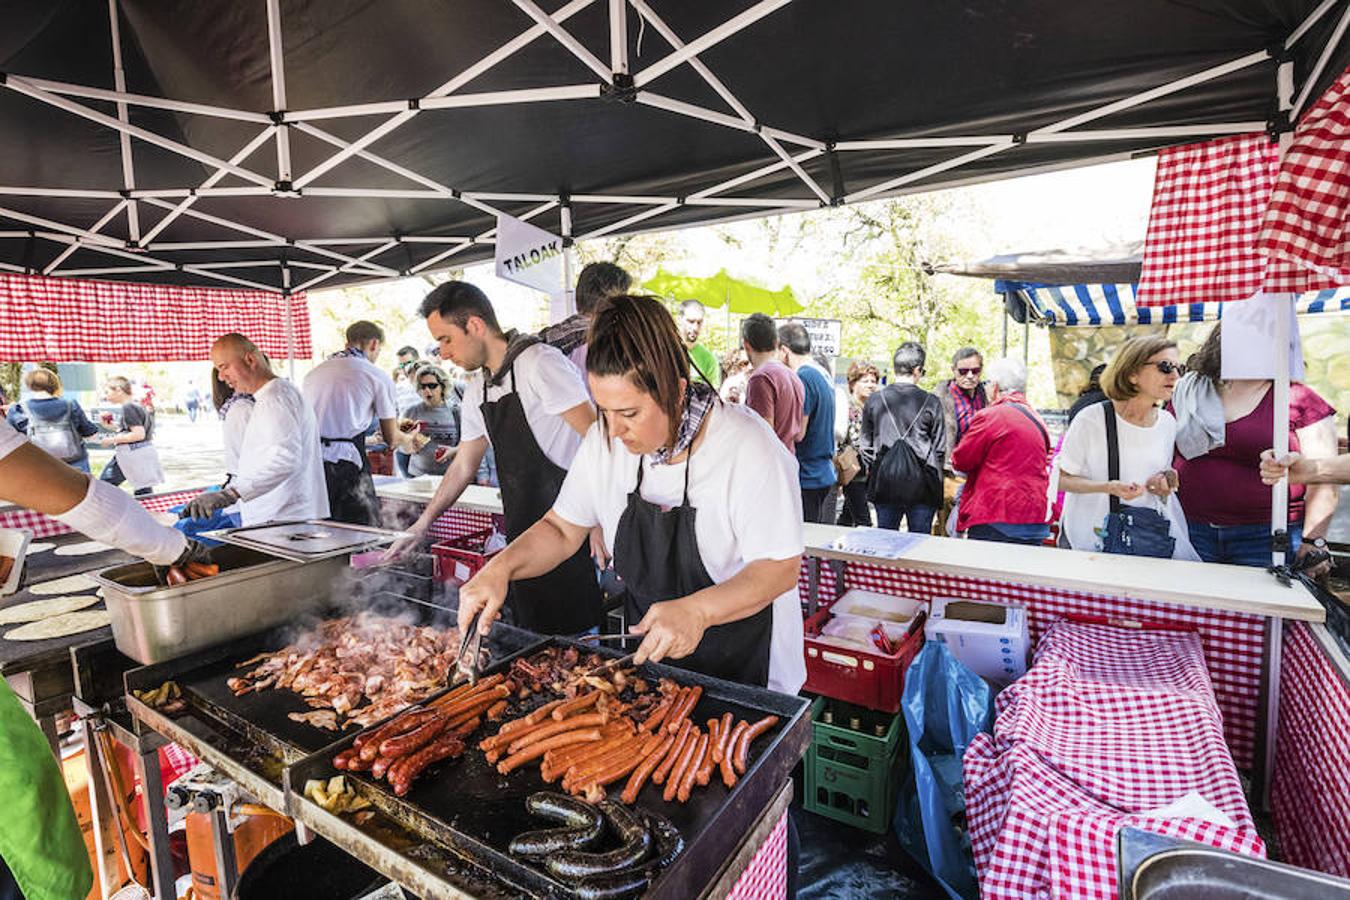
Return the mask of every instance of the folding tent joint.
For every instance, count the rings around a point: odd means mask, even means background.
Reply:
[[[1290,120],[1289,111],[1285,109],[1275,109],[1267,120],[1266,131],[1271,143],[1279,143],[1280,135],[1292,132],[1294,128]]]
[[[421,107],[420,102],[420,98],[410,98],[407,102],[408,110],[413,112],[420,111]]]
[[[280,126],[287,125],[286,119],[287,111],[283,110],[273,110],[266,113],[273,125]]]
[[[1015,133],[1011,135],[1011,142],[1013,146],[1017,146],[1026,144],[1028,139],[1027,133],[1022,132],[1020,133]]]
[[[296,188],[291,180],[277,180],[272,187],[272,195],[278,197],[300,197],[303,193],[302,189]]]
[[[613,72],[611,83],[601,85],[601,96],[617,102],[631,103],[636,101],[639,94],[633,74],[625,72]]]

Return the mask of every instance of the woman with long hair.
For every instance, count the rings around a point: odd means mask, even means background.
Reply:
[[[1271,379],[1222,379],[1221,326],[1216,324],[1203,345],[1190,359],[1191,369],[1177,386],[1176,409],[1179,425],[1175,466],[1181,477],[1179,496],[1185,511],[1191,543],[1204,561],[1267,567],[1271,562],[1271,491],[1260,479],[1260,455],[1271,443],[1275,411]],[[1289,390],[1289,449],[1312,459],[1336,455],[1335,410],[1309,386],[1294,381]],[[1336,510],[1338,495],[1334,486],[1290,484],[1287,527],[1293,548],[1301,554],[1325,547],[1325,535]],[[1330,568],[1329,562],[1312,571],[1314,575]]]
[[[1176,419],[1160,406],[1170,400],[1183,370],[1175,343],[1159,336],[1131,338],[1119,349],[1100,378],[1107,400],[1082,410],[1069,427],[1056,462],[1060,488],[1066,495],[1061,520],[1061,538],[1074,550],[1124,552],[1108,540],[1108,516],[1115,507],[1138,507],[1157,513],[1167,525],[1168,536],[1174,541],[1171,558],[1198,560],[1188,538],[1184,514],[1175,494],[1179,478],[1171,463],[1176,435]],[[1119,470],[1113,478],[1109,471],[1110,443],[1114,431]]]

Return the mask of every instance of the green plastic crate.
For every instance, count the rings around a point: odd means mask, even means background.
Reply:
[[[901,716],[881,713],[848,703],[820,697],[812,703],[813,738],[804,760],[805,789],[802,806],[809,811],[873,833],[884,833],[890,826],[900,779],[903,773],[903,724]],[[875,727],[878,723],[885,727],[884,735],[875,735]],[[860,729],[848,727],[855,716],[859,721]],[[832,724],[822,721],[826,712],[832,713]]]

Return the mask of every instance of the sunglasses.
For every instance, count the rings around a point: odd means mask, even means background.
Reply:
[[[418,389],[422,391],[435,390],[439,389],[441,387],[439,383],[435,382],[428,383],[422,383],[418,385]]]
[[[979,366],[971,368],[957,368],[957,373],[962,376],[975,375],[981,374],[982,370],[982,366]]]
[[[1163,375],[1169,375],[1175,373],[1179,375],[1185,374],[1187,370],[1185,365],[1173,363],[1165,360],[1157,362],[1145,364],[1155,366]]]

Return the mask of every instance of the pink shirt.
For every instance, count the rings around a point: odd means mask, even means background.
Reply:
[[[770,424],[778,438],[790,452],[794,452],[804,413],[804,388],[797,374],[786,366],[776,361],[769,361],[750,372],[745,395],[745,404],[756,411]]]
[[[1188,520],[1223,526],[1269,523],[1271,513],[1271,488],[1262,483],[1259,476],[1259,457],[1261,452],[1271,446],[1274,417],[1273,389],[1268,391],[1251,413],[1226,424],[1224,445],[1190,461],[1177,454],[1174,461],[1179,477],[1178,495]],[[1290,387],[1290,451],[1301,449],[1295,431],[1335,414],[1335,410],[1311,388],[1301,383],[1292,383]],[[1303,517],[1305,487],[1291,484],[1289,488],[1288,521],[1299,522]]]

